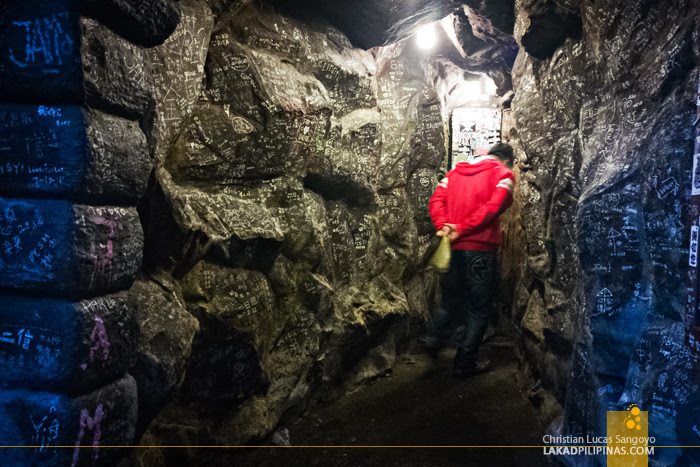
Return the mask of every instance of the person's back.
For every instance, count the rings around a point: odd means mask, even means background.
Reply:
[[[512,204],[513,173],[496,159],[490,156],[482,156],[470,162],[459,163],[443,180],[430,201],[431,216],[435,223],[435,227],[439,229],[445,224],[455,224],[460,235],[452,244],[452,249],[483,251],[497,249],[500,243],[500,214]]]
[[[443,305],[433,318],[432,325],[425,339],[426,347],[434,352],[440,349],[449,337],[450,322],[458,318],[466,318],[465,334],[459,344],[454,364],[456,376],[469,376],[488,370],[488,362],[477,363],[477,350],[486,330],[492,308],[491,303],[497,282],[496,252],[500,242],[500,224],[499,217],[512,203],[512,193],[514,185],[514,175],[506,165],[514,158],[512,148],[506,144],[500,143],[491,148],[489,155],[476,158],[468,162],[460,163],[446,175],[431,198],[429,205],[430,214],[439,235],[450,235],[453,251],[449,271],[443,278]]]

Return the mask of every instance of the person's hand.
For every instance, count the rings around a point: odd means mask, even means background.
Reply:
[[[446,224],[444,225],[450,228],[449,237],[450,241],[452,241],[456,240],[459,235],[457,231],[456,226],[455,224]]]
[[[444,224],[442,228],[438,230],[437,235],[442,237],[443,236],[448,236],[451,241],[455,240],[458,236],[459,235],[456,229],[456,225],[454,224]]]
[[[451,231],[450,227],[448,225],[444,225],[442,228],[437,231],[437,236],[441,237],[450,235]]]
[[[451,242],[456,240],[458,238],[459,234],[455,227],[455,229],[450,232],[449,237],[449,238]]]

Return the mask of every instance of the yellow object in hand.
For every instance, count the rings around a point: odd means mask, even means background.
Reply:
[[[449,236],[443,236],[439,245],[432,258],[431,257],[430,265],[434,268],[440,273],[444,273],[448,272],[451,255],[451,246]]]

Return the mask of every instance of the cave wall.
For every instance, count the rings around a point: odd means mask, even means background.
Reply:
[[[407,42],[370,52],[353,48],[345,36],[328,25],[308,26],[253,3],[210,2],[210,10],[190,13],[162,47],[153,49],[154,61],[159,67],[154,132],[156,168],[140,209],[146,235],[144,276],[135,286],[142,299],[141,324],[150,323],[163,307],[175,309],[190,322],[194,315],[198,328],[190,346],[179,345],[180,367],[176,368],[169,350],[156,344],[163,332],[173,341],[187,341],[163,323],[140,341],[144,351],[135,374],[139,387],[150,388],[167,368],[167,383],[140,397],[140,407],[149,414],[171,400],[144,435],[145,444],[237,444],[259,439],[302,412],[308,401],[326,396],[343,379],[360,382],[389,370],[399,347],[420,328],[433,298],[436,276],[424,270],[434,235],[426,207],[445,157],[444,126],[430,68]],[[193,44],[187,61],[172,63],[179,35]],[[182,7],[202,9],[201,4],[184,2]],[[155,455],[146,451],[134,454],[138,458]]]
[[[0,373],[3,377],[0,398],[5,444],[41,446],[37,449],[7,451],[8,459],[25,465],[113,465],[126,453],[98,446],[142,444],[237,444],[259,439],[302,412],[309,401],[332,395],[343,382],[358,383],[385,373],[410,337],[420,330],[435,299],[436,276],[425,267],[435,241],[426,206],[445,160],[445,131],[432,68],[408,41],[369,51],[354,48],[341,32],[319,22],[309,26],[280,15],[259,2],[216,0],[89,1],[39,0],[0,6],[0,222],[2,246],[0,253]],[[130,463],[179,462],[182,451],[136,450]],[[94,449],[60,450],[54,446],[82,444]]]
[[[120,2],[81,3],[69,0],[31,1],[3,3],[0,9],[0,242],[0,354],[2,434],[4,446],[35,446],[27,449],[2,449],[3,462],[9,465],[106,465],[126,454],[125,449],[99,450],[102,445],[127,446],[133,442],[137,423],[137,384],[129,372],[135,356],[138,331],[137,308],[129,289],[141,266],[144,237],[136,205],[147,184],[151,166],[147,133],[153,84],[143,49],[134,43],[156,44],[173,31],[180,15],[168,2],[155,1],[132,8]],[[130,23],[128,40],[104,26],[117,14]]]
[[[516,1],[515,36],[521,46],[513,71],[515,130],[510,132],[516,147],[519,180],[514,211],[520,213],[506,224],[506,268],[515,286],[513,316],[524,339],[520,349],[537,385],[531,396],[542,407],[554,434],[605,435],[605,410],[624,410],[628,403],[638,403],[650,416],[649,431],[659,445],[697,445],[700,419],[694,296],[686,309],[689,283],[695,280],[695,269],[689,269],[690,224],[697,225],[697,209],[691,209],[692,155],[699,71],[697,3],[683,0],[661,3],[649,1],[520,1]],[[653,457],[649,465],[676,465],[699,462],[695,452],[668,449]]]

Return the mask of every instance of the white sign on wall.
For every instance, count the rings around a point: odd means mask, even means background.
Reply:
[[[455,164],[466,160],[471,156],[487,154],[490,147],[501,141],[501,110],[490,107],[465,107],[454,109],[452,116],[452,169]]]
[[[697,173],[700,169],[700,165],[699,161],[700,157],[700,153],[696,153],[698,154],[694,154],[693,161],[692,189],[692,196],[699,195],[700,193],[700,174]]]

